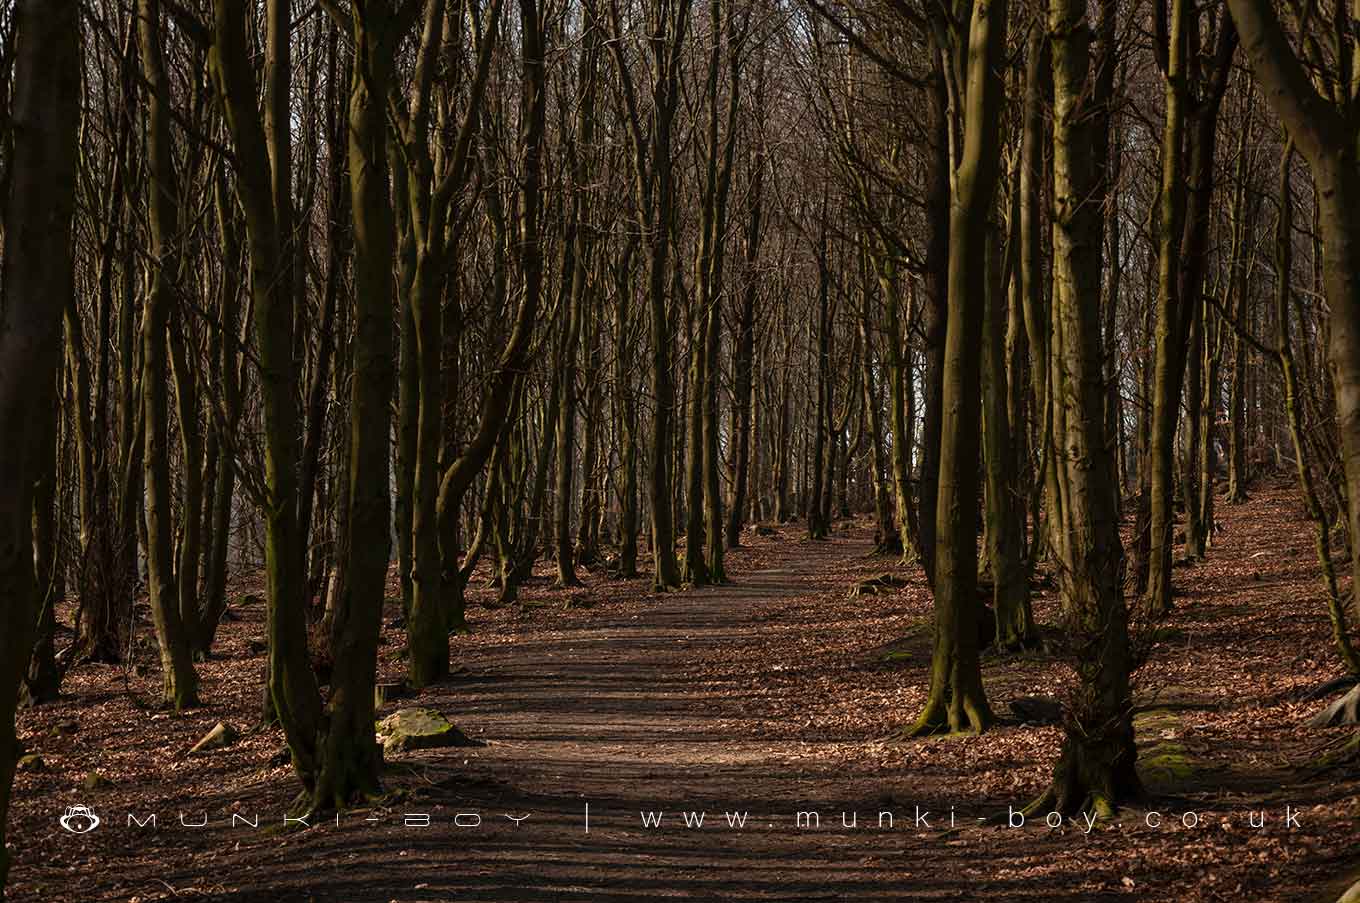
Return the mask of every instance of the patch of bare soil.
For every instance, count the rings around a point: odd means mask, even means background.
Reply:
[[[455,675],[417,698],[385,703],[378,716],[412,703],[441,710],[484,746],[404,753],[391,758],[383,801],[305,830],[280,830],[296,787],[275,730],[252,730],[259,708],[261,604],[238,606],[240,619],[225,625],[221,656],[202,667],[204,708],[174,719],[152,708],[158,677],[146,650],[141,671],[87,665],[70,676],[64,702],[21,714],[21,737],[44,767],[19,773],[12,829],[17,858],[10,889],[13,900],[281,900],[351,901],[724,899],[809,900],[1334,900],[1360,865],[1360,776],[1355,768],[1318,773],[1306,767],[1323,745],[1347,736],[1346,729],[1303,729],[1305,718],[1322,705],[1301,695],[1338,675],[1306,520],[1292,491],[1260,490],[1246,506],[1218,506],[1221,526],[1208,560],[1175,570],[1177,603],[1140,678],[1139,757],[1152,797],[1114,822],[1008,825],[1008,817],[1041,791],[1061,742],[1058,728],[1006,723],[978,737],[892,742],[889,735],[916,715],[928,688],[930,596],[918,570],[872,554],[865,526],[847,522],[827,542],[806,542],[797,526],[749,539],[729,560],[730,585],[654,596],[643,581],[614,581],[592,573],[570,594],[551,590],[545,576],[525,589],[526,608],[488,609],[489,589],[472,593],[473,635],[454,639]],[[1021,696],[1062,696],[1069,670],[1043,651],[983,658],[988,694],[999,716]],[[380,668],[388,681],[402,672],[399,605],[388,612]],[[185,754],[218,720],[247,729],[239,743],[204,756]],[[72,805],[88,805],[103,822],[88,834],[69,834],[56,821]],[[854,583],[886,572],[907,584],[852,598]],[[1053,621],[1050,591],[1035,603],[1040,622]]]

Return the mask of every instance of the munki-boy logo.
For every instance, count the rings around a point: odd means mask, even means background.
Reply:
[[[101,820],[88,806],[76,805],[67,808],[64,815],[59,818],[59,822],[66,831],[76,834],[82,834],[90,832],[99,826]]]

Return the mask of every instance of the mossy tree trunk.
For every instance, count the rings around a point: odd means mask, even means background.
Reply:
[[[937,536],[938,484],[941,462],[944,362],[947,337],[951,225],[950,173],[952,168],[950,111],[943,68],[939,61],[944,52],[932,37],[930,52],[932,63],[929,90],[929,142],[925,190],[926,242],[924,288],[924,302],[920,312],[924,347],[923,412],[918,488],[919,532],[917,549],[928,582],[934,583]]]
[[[1087,809],[1107,816],[1124,801],[1142,793],[1136,772],[1130,682],[1132,655],[1123,590],[1124,556],[1119,530],[1116,487],[1110,460],[1113,448],[1105,429],[1105,394],[1100,324],[1102,248],[1102,160],[1097,159],[1109,126],[1109,94],[1095,87],[1101,83],[1100,67],[1113,65],[1114,0],[1102,0],[1097,28],[1098,51],[1092,54],[1085,0],[1053,0],[1048,14],[1055,90],[1053,149],[1053,234],[1056,352],[1062,355],[1061,381],[1053,385],[1054,397],[1061,400],[1061,431],[1054,430],[1063,500],[1061,611],[1080,685],[1064,723],[1065,739],[1050,788],[1030,807],[1035,811],[1054,809],[1068,815]]]
[[[881,254],[875,263],[881,293],[884,297],[889,398],[889,415],[888,426],[892,440],[891,465],[895,519],[903,562],[909,563],[919,558],[921,524],[915,497],[912,491],[912,451],[915,427],[915,382],[912,376],[912,354],[903,331],[900,285],[895,268],[886,254]],[[908,311],[907,321],[913,320],[915,309]]]
[[[1165,103],[1158,236],[1158,285],[1151,429],[1148,456],[1150,505],[1146,587],[1147,605],[1153,612],[1167,612],[1171,606],[1171,562],[1173,535],[1174,445],[1184,361],[1184,344],[1180,330],[1181,308],[1176,277],[1176,266],[1185,215],[1184,166],[1183,151],[1186,114],[1185,34],[1186,0],[1173,0],[1169,24],[1163,23],[1158,38],[1168,45],[1158,54],[1165,76]]]
[[[341,539],[347,574],[334,614],[333,671],[315,786],[306,805],[313,811],[341,808],[376,795],[380,789],[381,753],[374,736],[374,696],[377,650],[391,545],[390,449],[391,402],[395,373],[392,328],[394,217],[389,189],[387,106],[396,51],[415,11],[414,4],[399,8],[390,0],[380,0],[352,8],[353,66],[349,104],[349,164],[354,234],[354,310],[353,370],[350,409],[347,537]]]
[[[211,491],[205,519],[208,523],[203,582],[203,613],[198,634],[194,637],[194,652],[197,657],[208,658],[213,647],[218,626],[227,607],[226,581],[237,470],[228,459],[230,445],[217,431],[234,429],[239,421],[242,355],[225,336],[237,336],[239,332],[241,282],[233,268],[224,268],[219,313],[222,331],[213,331],[210,341],[211,366],[222,412],[221,422],[213,421],[210,439],[217,447],[218,463],[213,481],[207,488]],[[219,236],[225,260],[240,260],[240,227],[226,182],[224,171],[214,179],[214,203]]]
[[[556,441],[554,544],[557,576],[554,586],[565,587],[581,585],[575,571],[574,550],[571,532],[576,461],[576,438],[578,358],[582,321],[586,314],[586,262],[581,256],[584,251],[581,234],[585,227],[585,190],[578,182],[571,200],[562,243],[561,276],[558,306],[565,311],[566,321],[562,335],[559,359],[560,375],[560,393],[554,413],[556,421]],[[584,103],[579,108],[581,118],[592,121]],[[578,161],[575,165],[577,180],[582,176]]]
[[[988,230],[1000,169],[999,111],[1004,97],[1000,66],[1004,52],[1007,17],[1007,0],[974,0],[967,37],[960,36],[955,51],[966,56],[958,60],[966,73],[966,94],[963,100],[963,147],[953,180],[954,192],[950,209],[948,311],[943,364],[943,403],[934,566],[935,634],[930,693],[925,708],[910,731],[915,734],[985,730],[994,720],[983,690],[978,651],[977,553],[981,408],[980,354],[988,281],[987,258]]]
[[[1174,536],[1173,505],[1176,428],[1186,376],[1187,353],[1194,358],[1191,380],[1198,380],[1202,355],[1187,343],[1198,338],[1196,311],[1202,308],[1200,294],[1206,262],[1210,205],[1213,182],[1215,124],[1238,35],[1225,15],[1219,26],[1212,67],[1190,67],[1187,57],[1191,45],[1198,46],[1199,11],[1180,0],[1173,0],[1169,22],[1159,22],[1158,39],[1166,44],[1159,54],[1165,77],[1166,108],[1162,152],[1162,174],[1158,247],[1158,292],[1152,428],[1149,451],[1150,527],[1146,600],[1149,610],[1165,614],[1172,607],[1171,567]],[[1187,484],[1187,553],[1203,554],[1196,488]],[[1192,382],[1194,400],[1189,421],[1190,443],[1198,444],[1198,382]],[[1201,97],[1191,92],[1191,79],[1199,72],[1204,80],[1193,83],[1204,90]]]
[[[1253,135],[1252,108],[1255,95],[1253,83],[1248,82],[1245,91],[1244,126],[1241,130],[1237,148],[1238,162],[1229,219],[1232,237],[1228,276],[1233,302],[1232,370],[1228,414],[1229,424],[1228,447],[1228,484],[1224,500],[1229,504],[1241,504],[1247,501],[1247,485],[1250,479],[1246,451],[1246,392],[1248,377],[1247,341],[1238,334],[1246,328],[1246,314],[1251,302],[1248,277],[1252,261],[1247,252],[1247,244],[1253,234],[1251,221],[1257,208],[1255,200],[1248,206],[1247,191],[1248,163],[1248,139]]]
[[[867,414],[875,508],[875,550],[880,553],[901,554],[903,535],[899,529],[889,486],[894,480],[884,440],[881,382],[875,378],[876,371],[881,372],[871,351],[874,346],[870,320],[870,306],[873,294],[870,282],[872,278],[867,250],[862,250],[860,256],[860,301],[857,319],[857,327],[863,349],[860,366],[864,409]]]
[[[180,201],[170,129],[170,82],[164,66],[159,0],[140,0],[138,9],[141,58],[148,91],[148,173],[150,180],[149,220],[153,266],[142,323],[142,399],[145,428],[144,474],[148,588],[163,672],[163,701],[177,711],[197,704],[197,675],[193,665],[189,634],[179,608],[172,527],[171,472],[169,453],[169,422],[167,350],[176,281],[182,277],[177,243],[181,240],[178,219]]]
[[[1025,81],[1018,180],[1018,262],[1019,290],[1029,355],[1032,396],[1039,470],[1035,477],[1036,509],[1041,498],[1043,523],[1034,523],[1035,534],[1028,551],[1031,566],[1039,559],[1045,544],[1055,546],[1051,539],[1061,518],[1061,499],[1057,483],[1057,464],[1053,449],[1053,403],[1050,385],[1052,330],[1043,261],[1041,200],[1046,182],[1044,109],[1051,86],[1051,67],[1049,43],[1042,22],[1034,22],[1027,37]]]
[[[403,150],[396,183],[406,189],[396,198],[404,228],[401,250],[404,326],[414,334],[409,342],[403,335],[399,440],[413,460],[409,469],[411,508],[409,520],[398,517],[398,537],[409,535],[409,560],[398,560],[403,572],[403,604],[408,615],[409,673],[413,686],[424,687],[448,674],[448,629],[464,629],[460,575],[444,581],[445,558],[439,524],[441,449],[445,438],[444,407],[444,302],[451,261],[456,258],[466,219],[459,216],[455,201],[469,177],[473,141],[498,28],[501,0],[492,3],[487,23],[479,23],[476,68],[462,122],[453,122],[448,105],[432,94],[439,60],[463,18],[449,15],[446,0],[430,0],[425,6],[408,113],[394,137]],[[442,153],[432,147],[431,133],[455,135],[452,148]],[[498,300],[505,275],[496,276]],[[414,366],[408,368],[407,355],[414,355]],[[405,580],[409,567],[409,597]]]
[[[291,750],[294,766],[306,789],[312,788],[318,766],[318,741],[322,719],[320,695],[307,653],[304,560],[297,520],[298,409],[296,364],[293,359],[293,265],[287,252],[293,221],[291,167],[291,124],[289,8],[285,0],[272,0],[267,8],[264,117],[258,113],[256,82],[247,30],[249,11],[244,0],[216,0],[213,73],[239,159],[236,186],[248,236],[256,354],[259,361],[265,440],[265,544],[268,620],[268,698]]]

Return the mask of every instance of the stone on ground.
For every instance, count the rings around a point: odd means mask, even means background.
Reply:
[[[440,713],[428,708],[413,707],[399,710],[381,721],[378,726],[378,738],[383,745],[385,754],[422,749],[484,745],[470,738]]]

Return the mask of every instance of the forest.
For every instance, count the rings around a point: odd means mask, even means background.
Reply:
[[[0,0],[0,900],[534,901],[630,899],[1360,901],[1360,112],[1359,0]]]

